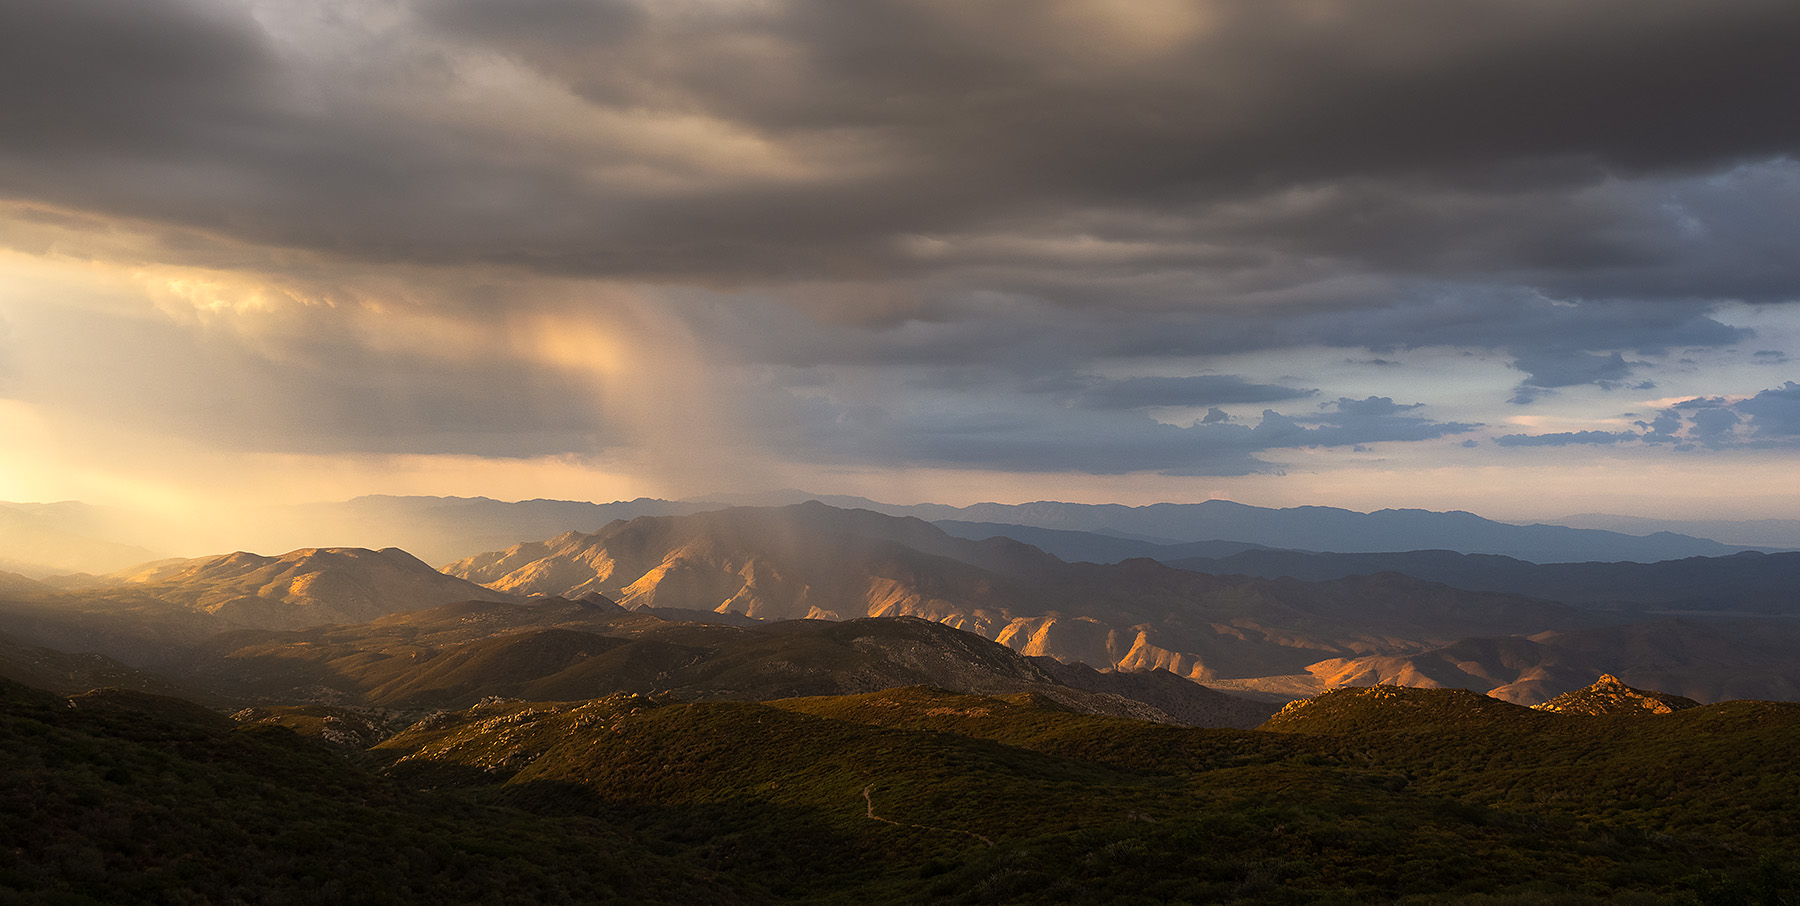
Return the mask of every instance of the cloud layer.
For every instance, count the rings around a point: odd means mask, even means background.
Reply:
[[[1686,457],[1729,448],[1790,449],[1799,437],[1790,376],[1800,275],[1789,245],[1800,232],[1800,8],[1784,0],[1473,0],[1275,0],[1252,4],[1175,0],[870,0],[347,0],[297,5],[225,0],[62,0],[0,5],[0,235],[16,288],[0,297],[0,393],[43,414],[263,453],[578,457],[630,469],[678,462],[695,483],[725,459],[850,468],[1274,476],[1320,450],[1493,466],[1518,447],[1631,449]]]

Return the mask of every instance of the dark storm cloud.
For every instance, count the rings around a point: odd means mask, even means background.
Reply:
[[[119,162],[198,150],[211,132],[227,128],[233,122],[257,118],[255,112],[276,73],[276,65],[249,17],[187,2],[119,3],[106,0],[23,1],[0,4],[0,119],[8,158],[99,152],[118,156]]]
[[[1681,348],[1727,346],[1753,338],[1753,331],[1719,322],[1711,304],[1687,301],[1632,303],[1618,300],[1564,301],[1527,289],[1448,286],[1386,286],[1345,291],[1357,301],[1342,307],[1309,305],[1137,312],[1127,319],[1103,308],[1062,306],[1025,296],[983,305],[944,299],[920,303],[915,316],[875,325],[822,322],[767,299],[731,296],[695,302],[683,308],[684,316],[721,351],[750,361],[799,365],[865,363],[946,366],[965,361],[1016,369],[1016,373],[1063,374],[1082,357],[1211,356],[1315,345],[1387,351],[1439,346],[1489,350],[1511,355],[1530,379],[1542,375],[1542,386],[1564,386],[1584,374],[1587,380],[1622,380],[1634,371],[1630,360],[1614,367],[1611,351],[1596,357],[1588,349],[1627,350],[1636,355],[1654,355]]]
[[[1568,192],[1614,175],[1698,170],[1800,150],[1800,60],[1790,51],[1800,9],[1780,0],[1435,3],[1430,0],[1123,5],[794,1],[775,4],[670,4],[561,0],[416,3],[412,11],[346,4],[303,21],[343,46],[342,57],[308,56],[305,35],[281,45],[241,9],[78,1],[8,4],[0,15],[9,128],[0,157],[0,187],[38,200],[189,223],[244,237],[384,259],[481,259],[599,274],[736,277],[835,274],[896,277],[935,269],[904,250],[907,236],[1040,227],[1089,208],[1176,214],[1170,255],[1204,265],[1211,253],[1187,245],[1223,214],[1209,206],[1317,184],[1339,200],[1307,244],[1354,251],[1357,234],[1389,237],[1360,255],[1380,264],[1420,233],[1482,238],[1495,223],[1570,224],[1556,241],[1473,242],[1489,265],[1561,266],[1570,260],[1631,261],[1636,250],[1608,251],[1606,204],[1577,218],[1558,216]],[[795,173],[758,177],[705,161],[680,174],[665,150],[634,148],[629,127],[568,136],[518,132],[493,108],[454,109],[474,62],[496,53],[549,82],[509,89],[529,94],[565,86],[597,113],[690,117],[719,124],[794,159]],[[1530,202],[1502,219],[1475,209],[1500,197]],[[648,179],[591,177],[607,167]],[[657,175],[693,181],[662,188]]]
[[[1269,469],[1280,449],[1436,439],[1477,427],[1290,372],[1102,380],[1096,374],[1169,372],[1135,361],[1333,347],[1372,367],[1431,346],[1505,356],[1520,373],[1519,403],[1565,388],[1645,386],[1668,350],[1729,347],[1754,337],[1719,314],[1724,303],[1800,300],[1800,261],[1788,247],[1800,230],[1800,6],[1786,0],[1270,0],[1261,3],[907,0],[665,3],[627,0],[346,0],[330,3],[0,1],[0,196],[42,219],[0,231],[0,245],[80,258],[46,234],[98,237],[124,217],[147,236],[130,261],[252,271],[329,284],[338,265],[456,267],[498,283],[575,275],[654,283],[643,294],[674,326],[618,339],[653,373],[668,335],[692,342],[719,394],[801,460],[1233,475]],[[486,362],[378,350],[327,304],[264,338],[289,354],[189,335],[146,363],[169,374],[70,407],[152,421],[182,392],[204,401],[173,416],[184,430],[253,443],[518,456],[614,443],[594,381],[517,351]],[[1660,412],[1639,439],[1709,447],[1784,436],[1784,397]],[[520,292],[418,294],[421,306],[485,329],[546,312],[603,323],[603,304],[575,292],[538,302]],[[287,388],[288,421],[233,396],[232,387]],[[1159,424],[1145,409],[1207,409],[1196,425]],[[1389,367],[1402,399],[1429,373]],[[1269,405],[1253,423],[1226,409]]]

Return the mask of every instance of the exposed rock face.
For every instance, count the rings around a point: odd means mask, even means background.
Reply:
[[[1539,710],[1564,714],[1594,715],[1668,714],[1675,711],[1698,706],[1698,702],[1688,698],[1659,692],[1635,689],[1611,674],[1605,674],[1588,687],[1564,694],[1534,707]]]

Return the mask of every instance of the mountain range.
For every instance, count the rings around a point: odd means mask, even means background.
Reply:
[[[793,496],[847,508],[864,508],[882,513],[928,520],[1003,524],[1114,535],[1168,545],[1200,541],[1226,541],[1284,549],[1354,553],[1438,549],[1503,555],[1534,562],[1629,561],[1650,562],[1684,557],[1727,555],[1752,548],[1662,531],[1641,536],[1603,530],[1540,524],[1520,525],[1498,522],[1462,511],[1439,512],[1416,509],[1385,509],[1367,513],[1325,506],[1266,508],[1217,499],[1193,504],[1160,503],[1142,506],[1040,502],[1013,505],[988,503],[957,507],[932,504],[900,506],[857,498],[807,496],[795,491]]]
[[[766,619],[832,619],[906,614],[946,623],[1030,653],[1120,670],[1165,669],[1197,681],[1240,689],[1285,692],[1317,688],[1308,666],[1324,660],[1367,657],[1430,649],[1472,636],[1531,634],[1601,625],[1604,617],[1553,602],[1463,590],[1391,573],[1316,583],[1205,575],[1139,559],[1116,564],[1068,563],[1011,539],[960,540],[923,521],[813,503],[777,508],[739,508],[681,517],[643,517],[587,535],[572,533],[452,563],[445,572],[502,592],[576,597],[597,592],[627,607],[659,606],[735,612]]]
[[[402,548],[327,547],[154,561],[98,575],[0,578],[0,833],[0,879],[22,902],[297,901],[857,903],[1339,902],[1653,904],[1785,902],[1800,893],[1799,705],[1766,699],[1800,699],[1800,611],[1783,592],[1796,555],[1748,553],[1654,563],[1545,563],[1443,550],[1309,553],[1239,542],[965,520],[944,522],[810,503],[631,516],[463,557],[440,572]],[[430,514],[402,498],[369,505]]]
[[[39,579],[79,572],[102,574],[162,556],[236,548],[266,551],[329,547],[403,548],[428,562],[441,563],[571,531],[590,533],[617,519],[698,513],[743,502],[731,499],[674,501],[646,498],[608,503],[544,499],[509,502],[480,498],[373,495],[342,502],[295,505],[212,515],[200,525],[171,521],[136,512],[77,503],[29,504],[0,502],[0,569]],[[958,524],[993,523],[1052,532],[1084,532],[1152,546],[1127,553],[1115,543],[1100,553],[1068,549],[1046,534],[1026,540],[1066,559],[1218,556],[1261,547],[1338,552],[1380,552],[1438,548],[1509,556],[1535,562],[1656,560],[1777,549],[1751,547],[1660,531],[1638,534],[1554,525],[1511,525],[1460,512],[1389,510],[1365,513],[1329,507],[1263,508],[1217,500],[1196,504],[1160,504],[1138,507],[1043,502],[1018,505],[896,505],[854,497],[816,496],[795,491],[756,496],[764,503],[791,504],[815,498],[831,505],[942,522],[952,534],[967,534]],[[1155,548],[1195,544],[1183,552]]]
[[[26,643],[62,650],[99,652],[137,666],[179,661],[208,636],[234,629],[290,630],[330,624],[356,625],[396,614],[464,601],[517,602],[530,598],[599,599],[664,619],[747,625],[781,620],[913,616],[956,627],[1032,656],[1123,674],[1156,670],[1239,694],[1292,698],[1347,684],[1388,683],[1467,688],[1533,705],[1608,673],[1700,700],[1800,697],[1799,631],[1789,619],[1785,578],[1800,556],[1748,554],[1651,564],[1535,564],[1493,556],[1428,551],[1399,554],[1317,554],[1251,548],[1216,560],[1148,560],[1072,564],[1010,537],[960,538],[921,520],[810,503],[785,507],[743,508],[615,521],[595,533],[568,533],[464,559],[439,572],[399,549],[303,549],[276,558],[250,554],[157,562],[55,588],[20,578],[0,606],[0,629]],[[1244,574],[1259,561],[1284,576],[1265,578]],[[1764,610],[1768,616],[1726,614],[1727,610]]]
[[[1367,553],[1326,553],[1276,549],[1233,542],[1208,542],[1168,545],[1085,532],[1060,531],[995,523],[938,522],[947,533],[970,539],[1004,537],[1028,543],[1065,560],[1111,563],[1141,556],[1183,569],[1214,574],[1296,579],[1315,582],[1390,571],[1470,590],[1515,594],[1583,606],[1666,611],[1740,611],[1766,613],[1800,613],[1800,552],[1765,553],[1749,551],[1718,557],[1692,557],[1648,563],[1630,561],[1537,563],[1494,554],[1468,554],[1442,549]]]

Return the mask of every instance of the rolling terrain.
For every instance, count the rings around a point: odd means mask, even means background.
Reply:
[[[1604,673],[1699,700],[1800,698],[1800,630],[1780,612],[1794,555],[1757,554],[1653,564],[1546,564],[1443,552],[1335,555],[1249,549],[1226,558],[1362,566],[1395,565],[1471,584],[1482,574],[1504,587],[1564,594],[1568,599],[1461,588],[1389,571],[1312,580],[1201,573],[1139,558],[1116,563],[1069,563],[1010,538],[961,539],[921,520],[808,504],[617,521],[592,534],[569,533],[458,561],[444,575],[399,549],[305,549],[274,558],[250,554],[155,562],[58,588],[24,579],[9,580],[0,596],[0,629],[24,644],[105,655],[136,667],[179,662],[221,631],[353,625],[448,603],[598,596],[639,614],[744,627],[796,619],[844,621],[870,616],[914,616],[966,630],[1029,656],[1089,667],[1084,687],[1151,702],[1157,694],[1128,674],[1161,670],[1223,690],[1290,699],[1342,685],[1387,683],[1471,689],[1530,705],[1582,686]],[[539,639],[543,657],[597,656],[590,638]],[[1660,612],[1657,594],[1703,610],[1677,618]],[[500,658],[507,641],[467,639],[496,647],[467,657]],[[1747,616],[1716,608],[1754,604],[1775,613]],[[1702,602],[1694,595],[1712,577],[1718,592]],[[376,687],[353,683],[339,692],[360,695]],[[503,656],[528,660],[524,648]]]
[[[1150,560],[1069,564],[1018,541],[957,539],[924,522],[812,505],[632,520],[473,558],[447,577],[399,550],[315,550],[150,563],[71,590],[24,582],[0,609],[0,650],[0,829],[22,844],[0,851],[0,880],[19,902],[315,902],[1104,903],[1132,902],[1553,904],[1782,902],[1800,893],[1800,705],[1718,698],[1791,697],[1795,643],[1773,620],[1659,619],[1644,622],[1523,596],[1466,591],[1389,572],[1314,582],[1191,573]],[[1357,684],[1276,709],[1191,682],[1215,675],[1308,688]],[[64,653],[98,640],[135,658]],[[731,613],[745,626],[673,618]]]
[[[1637,681],[1679,678],[1681,693],[1714,699],[1741,690],[1785,698],[1784,685],[1800,677],[1800,663],[1785,655],[1767,662],[1756,687],[1726,688],[1725,673],[1741,668],[1715,640],[1758,629],[1697,622],[1664,628],[1690,655],[1685,678],[1668,674],[1669,662],[1617,662],[1649,629],[1625,630],[1620,615],[1518,595],[1463,590],[1390,572],[1313,582],[1204,574],[1139,559],[1113,564],[1067,563],[1011,538],[962,539],[917,520],[810,504],[619,521],[592,535],[569,534],[459,561],[446,571],[503,592],[564,595],[604,594],[626,607],[673,606],[778,619],[910,615],[947,623],[1035,655],[1122,671],[1163,669],[1208,685],[1301,696],[1346,683],[1379,681],[1468,687],[1533,704],[1614,671]]]
[[[1259,731],[1189,728],[1076,712],[1029,692],[987,697],[922,687],[764,702],[687,702],[637,694],[558,702],[493,699],[427,716],[393,732],[342,708],[256,708],[229,718],[174,698],[109,690],[64,697],[0,680],[0,727],[13,742],[0,751],[0,831],[19,844],[0,852],[0,874],[15,902],[225,901],[781,903],[1174,903],[1641,904],[1783,903],[1800,892],[1800,773],[1789,756],[1800,743],[1800,705],[1742,702],[1597,716],[1532,710],[1464,691],[1382,687],[1334,692],[1288,708]]]
[[[1521,595],[1585,607],[1643,611],[1701,611],[1800,614],[1800,552],[1773,553],[1746,552],[1722,557],[1696,557],[1647,563],[1624,562],[1536,563],[1500,556],[1426,550],[1391,553],[1348,554],[1253,550],[1222,557],[1175,557],[1162,561],[1171,566],[1203,572],[1318,581],[1384,572],[1395,572],[1464,589]]]
[[[894,506],[869,501],[843,504],[932,520],[1004,524],[1070,531],[1104,533],[1167,544],[1200,541],[1246,542],[1271,548],[1354,553],[1439,549],[1502,555],[1535,562],[1628,561],[1646,562],[1695,556],[1721,556],[1748,548],[1664,531],[1641,536],[1603,530],[1539,524],[1517,525],[1492,521],[1468,512],[1386,509],[1368,513],[1324,506],[1262,508],[1221,499],[1191,504],[1160,503],[1143,506],[1041,502],[1013,505],[985,503],[964,507],[934,505]]]
[[[304,701],[409,710],[468,707],[484,699],[579,700],[621,693],[674,697],[678,700],[767,700],[794,696],[848,694],[923,684],[974,694],[1032,694],[1076,712],[1118,715],[1160,722],[1249,727],[1261,722],[1274,706],[1233,698],[1164,673],[1133,677],[1132,683],[1023,656],[1002,645],[929,621],[906,618],[781,622],[745,627],[677,622],[623,610],[604,601],[548,599],[528,604],[468,603],[387,617],[371,624],[331,626],[297,631],[245,631],[222,634],[164,669],[216,695],[267,703]]]

